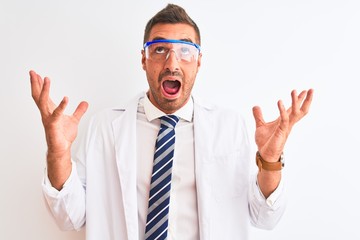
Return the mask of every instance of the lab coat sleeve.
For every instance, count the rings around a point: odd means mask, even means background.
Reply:
[[[248,204],[250,219],[251,224],[256,227],[262,229],[271,230],[277,225],[281,218],[285,210],[286,204],[285,196],[284,191],[284,177],[282,177],[280,182],[278,186],[274,192],[267,198],[265,198],[260,189],[257,183],[257,176],[258,168],[256,167],[254,154],[257,148],[253,143],[255,139],[250,140],[246,125],[244,120],[242,120],[241,126],[242,133],[239,134],[243,136],[242,139],[242,144],[238,145],[242,147],[241,151],[245,153],[243,157],[248,160],[249,166],[249,173]]]
[[[63,188],[59,191],[53,187],[52,187],[47,175],[47,170],[45,169],[44,179],[43,180],[42,187],[44,198],[49,210],[54,218],[57,224],[60,229],[65,231],[72,230],[79,230],[85,223],[85,190],[83,186],[77,173],[76,164],[72,161],[72,170],[71,174],[63,186]]]
[[[284,193],[284,186],[283,180],[281,180],[276,190],[267,198],[265,198],[260,189],[257,183],[257,176],[255,175],[251,180],[250,184],[249,193],[249,209],[251,220],[252,225],[258,228],[269,230],[273,229],[277,224],[281,218],[285,210],[286,204]]]

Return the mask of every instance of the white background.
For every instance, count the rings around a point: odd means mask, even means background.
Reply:
[[[266,120],[271,120],[278,115],[276,103],[278,99],[283,99],[286,105],[290,105],[290,90],[315,88],[315,95],[311,111],[293,130],[286,147],[286,166],[285,174],[289,208],[274,231],[265,231],[251,228],[251,239],[281,240],[326,239],[360,239],[359,224],[360,205],[359,170],[359,146],[360,122],[358,89],[360,77],[360,2],[356,0],[304,0],[300,1],[282,0],[242,0],[202,1],[184,0],[173,2],[182,5],[199,26],[202,34],[203,64],[195,86],[195,93],[206,99],[242,112],[248,124],[249,132],[253,136],[254,126],[251,108],[255,105],[261,105]],[[147,89],[146,79],[140,63],[143,32],[146,22],[169,2],[165,1],[75,0],[55,1],[51,0],[0,0],[0,142],[0,239],[45,239],[54,240],[67,239],[78,240],[86,238],[84,232],[60,232],[45,208],[41,193],[41,182],[45,160],[46,146],[39,113],[31,98],[28,71],[32,69],[52,79],[52,98],[58,103],[64,95],[70,97],[69,114],[73,111],[80,100],[88,100],[90,107],[80,127],[80,135],[92,114],[104,108],[122,104],[140,91]]]

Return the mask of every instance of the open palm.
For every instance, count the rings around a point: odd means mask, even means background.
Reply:
[[[256,143],[259,151],[264,159],[268,161],[273,162],[277,161],[283,150],[284,146],[293,126],[308,113],[312,99],[313,95],[313,90],[311,89],[307,91],[302,91],[298,96],[294,89],[291,94],[292,100],[292,106],[286,110],[282,102],[283,101],[278,101],[278,107],[280,115],[275,121],[269,122],[265,122],[263,118],[262,112],[260,107],[256,106],[253,109],[253,113],[256,125],[255,138]]]
[[[87,102],[81,102],[72,115],[65,115],[64,111],[68,103],[68,98],[64,97],[60,104],[56,106],[49,96],[50,86],[50,80],[46,77],[43,79],[33,71],[30,71],[30,73],[32,96],[39,109],[44,127],[48,148],[48,152],[54,154],[61,154],[70,150],[71,146],[77,135],[78,127],[81,118],[86,111],[88,106]]]

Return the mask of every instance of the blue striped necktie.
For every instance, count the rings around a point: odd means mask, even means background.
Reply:
[[[148,211],[145,233],[145,240],[162,240],[167,239],[169,206],[170,200],[171,180],[174,151],[175,139],[175,127],[179,119],[177,116],[171,115],[167,115],[160,118],[161,122],[160,129],[156,142],[153,167],[153,171],[151,179],[151,184],[150,189]]]

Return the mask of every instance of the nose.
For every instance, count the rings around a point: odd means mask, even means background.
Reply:
[[[168,53],[166,57],[165,64],[164,68],[169,69],[171,72],[176,71],[180,69],[179,64],[179,60],[175,50],[173,49],[171,49]]]

